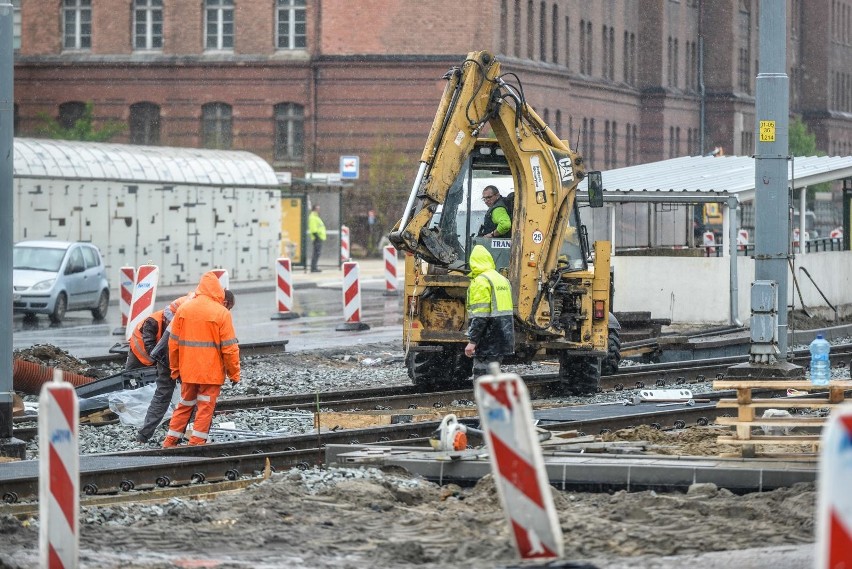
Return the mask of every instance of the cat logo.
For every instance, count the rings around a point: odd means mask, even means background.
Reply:
[[[567,157],[558,161],[560,177],[563,182],[573,182],[574,176],[571,159]]]

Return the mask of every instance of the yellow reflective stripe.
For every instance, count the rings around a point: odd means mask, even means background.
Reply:
[[[476,303],[470,305],[469,308],[472,311],[478,309],[490,309],[490,304],[488,303]]]

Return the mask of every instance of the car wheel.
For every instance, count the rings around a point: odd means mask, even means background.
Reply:
[[[61,292],[57,297],[53,312],[49,316],[50,321],[54,323],[60,323],[63,319],[65,315],[67,308],[67,298],[64,292]]]
[[[109,300],[109,293],[107,290],[103,290],[100,295],[97,306],[91,311],[93,318],[97,320],[101,320],[105,318],[108,310]]]

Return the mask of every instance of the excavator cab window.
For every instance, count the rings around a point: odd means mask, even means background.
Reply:
[[[464,166],[450,188],[444,203],[439,205],[429,227],[437,229],[445,243],[456,252],[458,259],[466,262],[474,245],[481,244],[490,251],[498,269],[508,267],[510,262],[510,239],[495,239],[476,236],[483,223],[489,206],[481,198],[485,186],[495,185],[504,197],[514,190],[514,182],[503,155],[484,160],[481,153],[475,153]]]
[[[587,236],[585,232],[585,227],[580,224],[579,208],[576,200],[568,220],[568,225],[559,255],[560,267],[570,272],[587,270],[588,266],[587,262],[590,254]]]
[[[589,171],[587,174],[587,185],[589,206],[593,208],[598,208],[603,207],[603,194],[602,175],[600,171]]]

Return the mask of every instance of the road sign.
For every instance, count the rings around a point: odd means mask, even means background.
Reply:
[[[340,156],[340,173],[341,179],[358,179],[359,175],[359,156]]]
[[[493,363],[493,374],[477,378],[475,389],[480,418],[489,453],[492,471],[518,554],[523,559],[541,559],[561,557],[564,553],[563,536],[556,512],[537,434],[534,427],[528,391],[522,379],[517,374],[502,374]]]

